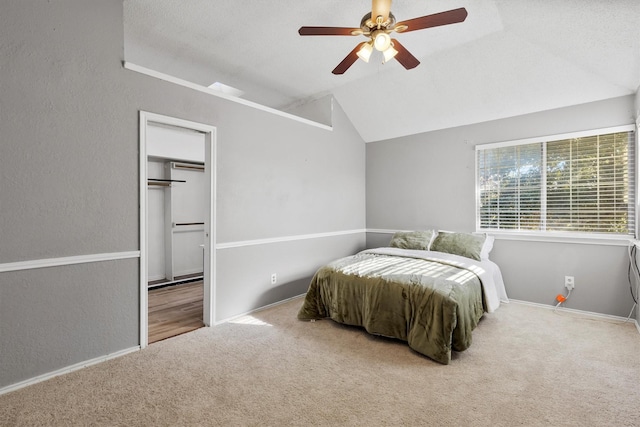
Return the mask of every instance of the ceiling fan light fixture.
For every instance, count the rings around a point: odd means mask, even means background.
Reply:
[[[389,35],[384,31],[376,31],[372,34],[373,44],[376,50],[383,52],[390,47],[391,43],[391,39]]]
[[[398,53],[398,52],[393,46],[389,46],[383,53],[383,63],[385,63],[389,61],[395,57]]]
[[[390,10],[392,0],[372,0],[372,11],[363,16],[360,22],[360,28],[304,26],[297,31],[302,36],[365,36],[369,40],[360,43],[354,47],[332,72],[336,75],[343,75],[359,58],[368,63],[374,48],[383,54],[383,62],[387,62],[394,57],[407,71],[421,64],[419,60],[414,56],[397,40],[391,38],[390,34],[394,32],[401,33],[463,22],[468,14],[464,7],[459,8],[398,22]]]
[[[366,43],[358,50],[357,55],[359,58],[368,63],[372,53],[373,49],[372,44],[370,43]]]

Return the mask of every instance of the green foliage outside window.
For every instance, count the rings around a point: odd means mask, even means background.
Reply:
[[[620,132],[574,138],[478,149],[478,206],[479,228],[485,230],[521,230],[621,234],[634,234],[635,220],[635,149],[635,135],[633,131]]]

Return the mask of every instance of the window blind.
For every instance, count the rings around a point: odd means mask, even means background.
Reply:
[[[477,146],[477,221],[479,230],[511,230],[518,231],[595,233],[635,235],[635,131],[631,130],[587,134],[559,139],[549,138],[536,142],[527,142],[498,145]]]

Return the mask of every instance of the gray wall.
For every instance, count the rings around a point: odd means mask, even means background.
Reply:
[[[478,144],[519,139],[634,123],[634,95],[589,104],[417,135],[375,143],[367,143],[367,229],[413,229],[436,228],[450,230],[475,231],[475,162],[474,146]],[[626,317],[633,304],[627,280],[627,247],[612,246],[496,240],[491,258],[501,266],[508,294],[511,298],[545,304],[554,304],[556,295],[564,292],[564,275],[575,275],[576,287],[566,306],[570,308]],[[377,233],[368,233],[368,247],[388,243],[390,236]]]
[[[10,272],[0,273],[0,387],[54,371],[83,361],[104,356],[119,350],[130,348],[138,343],[139,300],[138,281],[138,259],[128,259]]]
[[[138,250],[138,111],[143,110],[217,126],[217,243],[265,239],[266,243],[218,250],[218,320],[303,293],[315,268],[326,260],[364,247],[365,233],[270,243],[283,237],[365,229],[365,146],[338,106],[334,106],[332,132],[161,81],[124,69],[122,0],[87,2],[83,0],[11,0],[3,3],[0,18],[0,140],[0,179],[0,264],[49,258]],[[0,388],[49,372],[138,345],[138,259],[133,259],[0,273]],[[268,280],[272,271],[278,274],[279,282],[273,287]]]
[[[0,194],[1,211],[0,220],[0,263],[85,254],[134,250],[138,248],[138,209],[136,123],[135,110],[127,96],[128,85],[119,62],[122,58],[122,42],[121,5],[119,1],[82,2],[56,1],[51,2],[10,0],[3,1],[0,16],[0,124],[0,156],[2,160]]]
[[[312,276],[319,267],[339,257],[350,255],[365,248],[365,237],[363,233],[334,237],[320,238],[281,242],[265,245],[254,245],[238,248],[232,247],[218,250],[218,270],[217,279],[221,285],[218,288],[216,315],[217,319],[225,319],[241,313],[298,295],[306,292]],[[277,273],[277,282],[275,286],[270,285],[271,273]],[[251,260],[251,268],[247,268],[247,260]]]

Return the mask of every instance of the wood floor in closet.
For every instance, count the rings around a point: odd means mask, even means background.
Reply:
[[[150,289],[148,295],[148,342],[151,343],[198,329],[204,326],[203,321],[203,280],[190,283],[175,285],[157,289]]]

